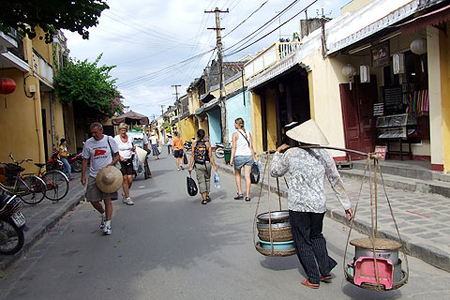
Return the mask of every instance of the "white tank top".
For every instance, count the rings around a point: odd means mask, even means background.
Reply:
[[[238,130],[238,134],[237,132],[238,137],[236,141],[236,145],[235,156],[251,156],[253,155],[251,150],[249,147],[249,142],[247,142],[247,140],[249,141],[249,133],[242,130]],[[245,136],[246,138],[243,137]]]

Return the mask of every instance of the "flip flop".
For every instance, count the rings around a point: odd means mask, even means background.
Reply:
[[[206,199],[201,202],[202,205],[206,205],[207,204],[207,200]]]
[[[211,202],[211,200],[210,196],[206,196],[206,200],[207,202]]]
[[[251,198],[249,197],[245,197],[245,201],[251,201]]]
[[[331,274],[324,275],[320,275],[320,281],[328,283],[331,282],[331,279],[334,278],[333,274],[329,273]]]
[[[301,284],[304,285],[313,289],[319,289],[320,285],[318,284],[316,284],[310,283],[308,279],[306,279],[302,281]]]
[[[237,193],[237,194],[234,198],[235,200],[239,200],[243,199],[244,195],[243,197],[243,194],[241,194]]]

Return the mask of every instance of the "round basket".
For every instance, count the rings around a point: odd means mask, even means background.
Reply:
[[[275,256],[279,257],[290,256],[295,254],[295,248],[287,250],[279,250],[265,249],[262,248],[260,243],[258,241],[255,245],[256,250],[263,255],[268,256]]]
[[[291,227],[285,227],[283,228],[275,229],[271,229],[272,233],[272,240],[275,242],[283,242],[293,240],[292,232],[291,231]],[[261,240],[266,241],[270,241],[270,229],[258,228],[258,236]]]

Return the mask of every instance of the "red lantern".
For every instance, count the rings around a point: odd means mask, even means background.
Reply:
[[[14,92],[16,88],[16,84],[14,80],[10,78],[0,78],[0,94],[10,94]]]

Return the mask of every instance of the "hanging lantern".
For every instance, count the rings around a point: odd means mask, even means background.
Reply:
[[[414,54],[421,55],[426,53],[427,51],[427,40],[424,38],[420,38],[413,40],[410,45],[410,49]]]
[[[350,64],[348,64],[342,68],[342,74],[347,77],[349,78],[349,87],[351,91],[352,89],[352,85],[353,77],[356,73],[356,68]]]
[[[367,65],[361,65],[360,68],[360,82],[363,83],[370,83],[370,67]]]
[[[0,94],[10,94],[14,92],[16,88],[16,84],[14,80],[10,78],[0,78]]]

